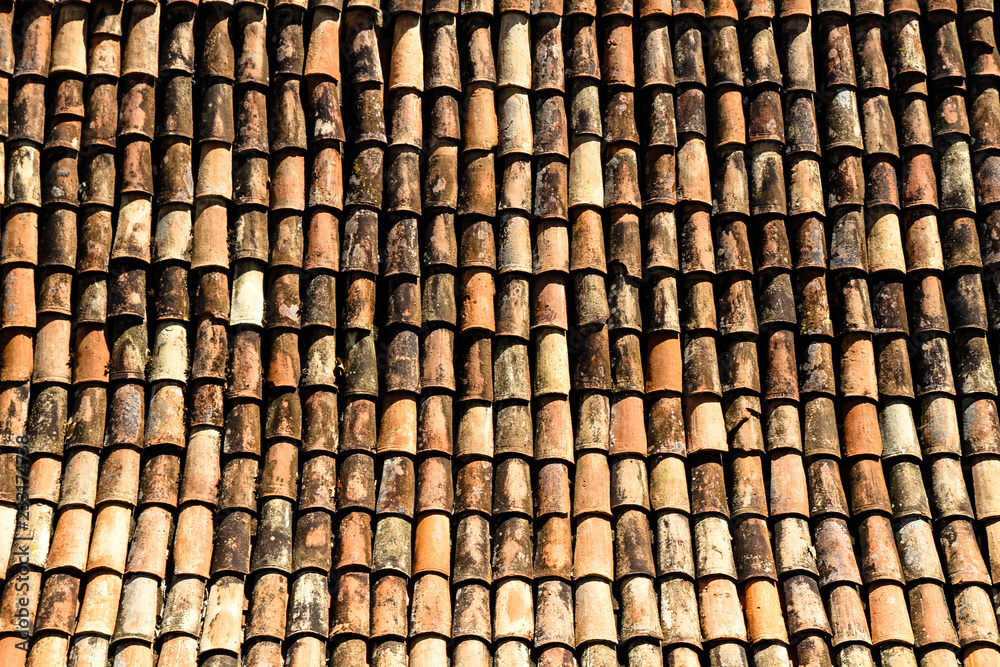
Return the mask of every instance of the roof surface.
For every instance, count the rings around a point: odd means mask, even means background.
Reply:
[[[0,664],[4,667],[396,667],[834,667],[997,667],[1000,663],[1000,431],[995,370],[1000,314],[1000,66],[991,0],[708,0],[338,0],[215,1],[0,0],[0,412]]]

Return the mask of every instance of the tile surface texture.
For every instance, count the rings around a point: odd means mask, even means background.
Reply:
[[[133,0],[0,0],[0,664],[4,667],[793,667],[1000,667],[1000,412],[996,406],[1000,313],[1000,64],[991,0]]]

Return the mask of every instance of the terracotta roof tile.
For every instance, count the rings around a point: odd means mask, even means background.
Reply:
[[[0,494],[0,648],[12,663],[312,664],[329,656],[332,664],[596,664],[788,664],[914,664],[993,664],[1000,644],[988,594],[999,570],[1000,508],[990,483],[997,469],[995,383],[990,346],[994,327],[996,54],[991,3],[827,2],[771,4],[620,2],[315,3],[9,4],[0,10],[0,122],[9,162],[0,261],[0,406],[5,432],[28,435],[26,503],[19,503],[16,441],[0,448],[6,494]],[[27,654],[14,647],[14,546],[29,541],[30,612],[37,615]]]

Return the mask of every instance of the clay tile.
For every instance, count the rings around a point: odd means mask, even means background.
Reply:
[[[859,23],[855,34],[856,48],[859,59],[859,66],[857,70],[857,83],[860,88],[865,90],[878,89],[885,91],[889,90],[889,75],[882,49],[882,30],[880,24],[870,19],[866,20],[862,19]]]
[[[851,544],[851,538],[844,520],[830,517],[820,521],[815,531],[815,541],[820,572],[819,586],[825,586],[832,583],[852,583],[860,585],[861,581],[860,575]],[[838,627],[838,612],[843,613],[844,607],[837,604],[835,591],[839,591],[842,587],[835,587],[830,590],[831,597],[830,604],[832,611],[831,618],[836,638]],[[862,623],[865,635],[868,628]],[[859,607],[861,600],[857,600]]]
[[[947,340],[942,336],[920,337],[916,342],[921,353],[914,357],[915,387],[918,395],[934,392],[954,393],[955,389],[949,355]]]
[[[120,321],[112,336],[113,342],[110,364],[110,377],[111,381],[128,379],[137,380],[145,379],[145,368],[148,362],[147,333],[144,325],[130,325]]]
[[[484,155],[474,155],[465,159],[462,168],[462,177],[463,187],[459,189],[458,210],[459,215],[471,215],[490,217],[496,215],[496,196],[494,159],[492,154],[488,153]]]
[[[556,580],[546,580],[537,584],[535,600],[535,635],[534,639],[536,646],[547,647],[540,655],[539,663],[551,667],[565,666],[573,662],[572,650],[567,647],[575,644],[572,590],[568,582]]]
[[[793,636],[806,632],[814,632],[831,633],[832,629],[824,608],[818,587],[815,579],[807,575],[795,575],[783,583],[783,590],[787,601],[788,633]],[[798,647],[800,659],[804,651],[801,642]]]
[[[467,18],[460,26],[468,45],[467,58],[463,59],[462,79],[466,86],[478,83],[496,84],[496,70],[491,43],[491,28],[487,17],[477,16]]]
[[[862,129],[859,119],[857,99],[854,90],[847,88],[841,88],[834,93],[826,107],[826,117],[827,133],[825,145],[828,149],[847,147],[861,149],[866,146],[862,139]],[[872,141],[884,135],[889,142],[888,131],[883,132],[872,129],[870,134]],[[865,97],[866,104],[869,100],[877,99],[876,97]]]
[[[819,35],[820,45],[816,50],[822,59],[821,71],[825,78],[824,82],[827,87],[842,86],[854,86],[856,79],[851,39],[850,26],[846,16],[836,15],[827,17],[820,23]]]
[[[569,147],[567,141],[567,126],[568,121],[562,95],[551,95],[536,99],[531,114],[534,120],[533,149],[535,155],[552,155],[564,157],[569,157]],[[555,175],[544,178],[539,174],[536,178],[540,190],[542,182],[556,177]],[[547,161],[539,164],[538,170],[541,171],[543,165],[553,164]],[[564,164],[564,161],[557,161],[556,164]],[[518,131],[527,132],[526,127]],[[536,194],[536,202],[540,195]]]
[[[171,508],[176,507],[178,502],[180,461],[179,455],[165,453],[153,457],[144,464],[139,492],[139,505],[164,505]],[[147,443],[152,442],[147,433]],[[154,439],[151,444],[157,444]]]
[[[761,468],[760,457],[755,453],[737,454],[730,460],[730,468],[733,478],[733,485],[730,497],[730,510],[734,516],[748,515],[767,516],[767,502],[764,496],[764,474]]]
[[[586,78],[600,80],[599,59],[595,25],[594,21],[586,15],[567,15],[564,21],[564,30],[566,35],[564,56],[565,60],[565,75],[567,79]]]
[[[137,192],[151,195],[153,191],[151,145],[144,141],[134,141],[126,144],[121,166],[121,177],[120,192],[125,193]],[[45,184],[55,191],[71,191],[65,185],[48,182]],[[50,181],[48,175],[46,173],[46,181]],[[57,172],[54,176],[60,176]]]
[[[930,77],[932,81],[951,78],[965,78],[966,72],[961,51],[961,47],[957,24],[953,13],[951,16],[939,14],[929,18],[930,43],[929,48],[931,55],[931,66]]]
[[[305,155],[291,150],[281,155],[278,159],[272,162],[272,168],[270,190],[270,206],[272,210],[286,210],[299,212],[304,210],[306,203],[303,185],[306,179],[305,166]],[[372,201],[362,203],[377,204],[372,196]],[[356,196],[351,203],[358,203]],[[365,191],[369,192],[367,186],[362,186]],[[366,164],[363,168],[371,168]],[[377,159],[382,159],[380,154]]]
[[[795,303],[790,273],[773,271],[762,274],[759,287],[760,321],[763,326],[780,323],[794,324],[796,320],[795,309]]]
[[[631,88],[635,86],[634,59],[632,36],[632,25],[631,16],[616,15],[608,17],[604,25],[605,46],[602,60],[603,82],[610,86],[625,86]]]
[[[837,462],[831,459],[821,458],[810,463],[807,470],[810,490],[810,511],[813,516],[825,514],[836,514],[844,517],[848,516],[847,504]]]
[[[634,458],[625,458],[616,460],[612,468],[611,500],[613,509],[617,510],[623,507],[633,507],[643,509],[649,508],[649,501],[646,477],[646,470],[643,460]]]
[[[958,638],[948,610],[948,604],[942,587],[934,583],[919,583],[909,590],[908,594],[916,642],[918,646],[924,646],[932,644],[949,644],[953,646],[958,645]]]
[[[678,155],[677,191],[679,200],[696,202],[707,204],[712,202],[709,175],[709,170],[706,147],[703,139],[699,137],[688,137],[679,148]],[[729,206],[736,205],[737,212],[744,212],[739,209],[739,202],[728,201]],[[739,184],[739,178],[731,178],[729,184],[735,186]],[[728,166],[736,167],[735,161],[730,159]],[[725,184],[724,177],[717,179]],[[730,176],[739,176],[738,171]]]
[[[662,638],[662,629],[655,609],[658,599],[651,579],[644,577],[633,577],[622,583],[621,590],[622,603],[619,610],[621,629],[619,637],[622,642],[636,638],[647,637],[658,639]],[[632,655],[641,660],[636,654],[642,650],[639,646],[648,646],[648,652],[658,658],[660,654],[659,647],[633,643]]]
[[[68,316],[71,314],[71,285],[72,277],[70,273],[55,269],[43,269],[40,273],[40,279],[36,301],[36,310],[37,314],[48,313],[55,313]]]
[[[903,97],[901,101],[900,120],[900,144],[903,148],[922,147],[930,148],[933,144],[929,114],[925,97],[917,95]]]
[[[726,495],[723,467],[717,458],[711,457],[692,465],[690,473],[690,483],[692,506],[692,511],[696,514],[717,514],[728,517],[729,511]],[[721,528],[709,528],[708,530],[721,530]]]
[[[0,333],[0,359],[3,363],[0,367],[0,381],[9,382],[23,382],[31,378],[33,368],[32,339],[29,331],[14,329]],[[79,341],[76,352],[79,358],[76,363],[77,368],[84,366],[85,362],[97,364],[98,379],[106,378],[104,367],[107,362],[106,342],[104,346],[105,358],[102,365],[97,358],[96,352],[100,349],[95,345],[94,351],[81,350]],[[78,329],[78,340],[89,333],[94,339],[100,335],[103,340],[104,326],[99,329],[82,327]]]
[[[763,438],[759,419],[760,411],[760,404],[756,396],[748,396],[744,395],[726,399],[725,406],[725,414],[726,424],[733,449],[745,451],[761,451],[763,447]],[[742,372],[748,379],[736,385],[740,389],[751,387],[750,391],[756,392],[758,380],[752,367]]]
[[[570,511],[569,476],[566,463],[558,461],[543,463],[538,469],[536,481],[536,495],[538,502],[536,506],[536,516],[559,515],[568,515]]]
[[[722,413],[722,407],[718,399],[713,396],[701,396],[684,401],[685,420],[689,453],[695,453],[702,450],[724,451],[728,449],[725,434],[725,419]]]
[[[38,3],[27,8],[21,18],[22,45],[17,60],[15,75],[33,74],[43,76],[47,76],[49,70],[53,6],[46,3]]]
[[[435,88],[445,88],[456,91],[462,90],[459,77],[460,69],[458,59],[458,47],[455,15],[448,13],[428,13],[426,39],[427,58],[428,70],[426,74],[425,85],[428,90]]]
[[[337,544],[337,549],[334,555],[334,565],[338,567],[357,565],[371,567],[371,517],[359,512],[353,512],[348,514],[341,519]]]
[[[756,642],[769,640],[776,641],[784,641],[787,635],[784,619],[781,610],[782,604],[779,598],[779,592],[776,582],[764,579],[759,579],[748,583],[743,590],[747,601],[747,620],[749,636],[752,641]]]
[[[786,200],[784,170],[781,156],[777,149],[780,145],[759,143],[754,145],[750,157],[750,172],[751,190],[750,197],[752,204],[751,215],[779,214],[784,215],[786,211]],[[776,126],[781,127],[780,123]]]
[[[43,258],[58,251],[46,248],[47,243],[39,247],[39,220],[36,212],[23,209],[15,209],[6,215],[4,234],[0,246],[0,260],[5,264],[20,263],[39,264],[39,250]],[[103,239],[86,238],[97,234],[87,234],[86,228],[82,245],[88,243],[95,245]],[[43,220],[41,238],[50,239],[46,232],[49,225]],[[69,245],[73,240],[67,237],[62,245]],[[72,233],[66,228],[66,236]],[[43,260],[42,265],[51,263]],[[67,249],[59,251],[72,251]]]
[[[572,420],[569,402],[561,395],[552,395],[539,401],[539,405],[535,415],[535,430],[534,455],[537,460],[552,459],[567,461],[573,460],[572,452],[573,444],[570,436]],[[530,439],[530,421],[525,426],[525,440]],[[530,447],[526,441],[520,451],[527,453]]]
[[[933,120],[932,118],[934,136],[938,137],[950,134],[959,134],[965,136],[970,134],[969,119],[966,109],[965,94],[958,93],[948,95],[942,98],[935,106]]]
[[[392,133],[392,146],[401,148],[405,147],[419,149],[422,144],[421,99],[420,94],[410,89],[403,89],[393,95],[391,123]],[[331,86],[333,82],[327,82],[327,87]],[[338,105],[331,104],[335,110]],[[530,127],[529,121],[525,127]]]
[[[252,600],[245,631],[245,639],[281,637],[286,635],[286,609],[288,605],[288,579],[277,572],[269,572],[262,575],[253,583]],[[259,655],[263,648],[273,644],[267,640],[251,644],[248,653]],[[296,581],[295,588],[297,593],[307,586],[305,582],[309,580],[312,573],[307,573]]]
[[[340,362],[335,353],[335,338],[328,329],[316,329],[309,332],[306,339],[306,356],[302,381],[305,386],[319,386],[333,387],[337,385],[339,372],[344,369],[339,366]],[[288,344],[284,350],[282,360],[284,364],[293,363],[297,356],[293,351],[294,341],[290,336],[287,340],[282,337],[282,342]],[[276,370],[280,373],[276,377],[290,383],[294,378],[296,369],[287,365]]]
[[[938,204],[937,193],[937,179],[931,161],[931,155],[924,151],[918,151],[911,154],[909,158],[904,160],[903,169],[902,198],[904,207],[930,206],[936,208]]]
[[[575,614],[576,626],[576,639],[578,643],[614,641],[617,637],[614,614],[612,610],[611,585],[598,579],[590,579],[577,585],[574,596],[576,604]]]
[[[157,128],[160,136],[176,136],[192,139],[194,135],[194,119],[192,97],[192,78],[184,74],[171,77],[164,77],[161,83],[159,119]],[[102,132],[95,131],[89,122],[84,128],[84,145],[88,145],[88,136],[93,130],[94,143],[113,143],[113,137],[105,137],[110,128]],[[250,96],[242,96],[240,104],[245,104],[244,99],[254,99]],[[112,95],[115,90],[114,86],[105,86]],[[241,107],[240,116],[241,121],[247,120]],[[229,124],[233,121],[222,118],[217,121]],[[93,93],[103,92],[105,88],[95,88]],[[97,125],[98,130],[105,129],[103,125]],[[209,119],[216,120],[215,116],[209,115]],[[210,90],[218,87],[213,85]]]
[[[972,267],[981,268],[984,259],[980,249],[978,233],[973,236],[974,222],[972,217],[959,215],[960,216],[950,216],[943,222],[940,235],[941,243],[941,266],[950,269]],[[967,299],[968,307],[976,310],[972,303],[978,301],[977,293],[981,290],[981,286],[969,288],[965,285],[961,286],[962,299]],[[969,281],[976,283],[980,281],[964,273],[958,276],[952,290],[958,289],[957,282]],[[934,260],[938,259],[936,255],[937,246],[932,244],[923,254]],[[978,317],[967,311],[964,316],[970,322]],[[963,315],[955,315],[956,320],[961,319]],[[955,328],[962,328],[957,323]]]
[[[913,328],[916,333],[934,332],[947,333],[950,329],[945,304],[944,291],[939,277],[934,275],[928,275],[916,282],[911,299],[913,306]]]
[[[979,583],[986,584],[988,577],[987,571],[978,547],[974,542],[975,538],[972,528],[972,524],[968,521],[959,519],[943,524],[940,531],[939,540],[945,554],[945,560],[948,569],[949,581],[954,585],[969,583]]]
[[[285,78],[277,84],[271,94],[271,101],[273,105],[270,110],[271,126],[270,148],[274,153],[287,148],[306,149],[306,122],[301,100],[300,82],[293,78]]]
[[[29,143],[17,143],[9,151],[9,157],[7,197],[7,204],[12,205],[23,204],[32,206],[37,208],[41,206],[41,185],[37,176],[41,171],[40,152],[37,147]]]
[[[594,514],[610,517],[610,472],[605,455],[599,452],[589,452],[578,456],[575,475],[575,485],[577,492],[573,500],[573,514],[578,517],[583,515]]]
[[[585,391],[581,395],[574,421],[574,430],[575,446],[577,450],[581,450],[593,448],[606,451],[609,447],[608,439],[610,408],[608,397],[598,391]]]
[[[904,573],[908,581],[916,581],[922,579],[943,583],[944,577],[936,550],[934,535],[929,521],[915,517],[911,517],[902,521],[897,531],[897,541]]]
[[[665,273],[654,280],[650,301],[653,311],[646,325],[646,330],[650,333],[668,331],[676,333],[680,331],[680,324],[676,277]],[[675,257],[665,260],[672,263],[676,263],[676,255],[672,253]],[[710,326],[707,322],[706,326]]]
[[[996,474],[996,459],[985,457],[973,467],[973,488],[976,495],[976,516],[983,518],[994,518],[997,514],[997,499],[988,483],[992,475]],[[944,494],[949,503],[945,504],[935,497],[935,504],[942,507],[936,508],[941,516],[960,515],[970,518],[968,497],[961,485],[961,478],[953,460],[947,460],[952,467],[949,473],[949,493]]]
[[[231,398],[251,398],[260,399],[262,394],[261,359],[261,349],[260,332],[248,329],[237,331],[231,342],[230,359],[230,383],[228,394]]]
[[[995,128],[1000,116],[1000,99],[996,88],[986,88],[974,94],[971,105],[972,148],[976,151],[985,150],[1000,146],[1000,137]],[[964,98],[958,98],[963,100],[964,109]]]
[[[796,91],[816,92],[816,83],[812,39],[812,28],[810,16],[811,6],[801,16],[797,15],[784,18],[781,23],[782,35],[782,51],[787,65],[784,71],[784,86],[789,92]],[[782,3],[782,15],[795,3],[787,1]]]
[[[447,577],[431,575],[416,579],[413,592],[410,634],[418,637],[411,646],[409,658],[413,665],[431,665],[442,659],[447,660],[447,649],[445,637],[449,636],[451,632],[452,611]]]
[[[493,555],[493,576],[498,580],[511,577],[532,578],[531,550],[532,534],[531,521],[521,517],[506,518],[497,528],[494,539],[496,546]],[[496,612],[503,612],[499,601],[496,604]],[[507,618],[507,622],[516,622],[520,619],[513,619]],[[530,596],[530,590],[526,593]]]
[[[707,137],[708,129],[705,105],[705,91],[699,87],[684,88],[676,97],[676,117],[677,131],[683,133],[693,133]],[[738,123],[742,121],[742,109],[736,111]],[[741,138],[738,143],[744,143]],[[674,116],[669,116],[672,121]]]
[[[739,661],[744,649],[734,642],[745,642],[747,639],[745,622],[739,606],[735,584],[727,577],[712,577],[698,580],[697,585],[699,604],[699,614],[701,618],[703,634],[706,641],[715,640],[731,640],[727,643],[737,655],[729,658]]]
[[[675,83],[672,49],[666,19],[659,17],[653,17],[642,22],[640,26],[640,65],[641,83],[643,87],[659,85],[673,87]]]
[[[61,125],[65,123],[76,123],[75,126],[78,138],[81,127],[77,122],[85,116],[84,81],[78,77],[67,77],[57,81],[51,104],[52,121],[53,125],[50,129],[50,133],[58,132],[62,135],[63,130],[57,130],[55,125]],[[79,144],[69,144],[64,147],[79,148]],[[6,117],[3,122],[7,122]]]
[[[768,400],[781,399],[798,400],[798,390],[794,338],[791,331],[782,329],[775,329],[768,332],[765,337],[767,367],[765,373],[765,385],[763,399]]]
[[[740,89],[725,89],[716,96],[714,127],[713,133],[715,146],[719,147],[731,145],[744,145],[746,141],[746,127],[743,109],[743,97]]]
[[[338,77],[341,69],[339,57],[340,48],[339,37],[339,31],[341,15],[334,7],[324,6],[318,6],[313,14],[312,25],[308,42],[309,46],[303,70],[306,77],[315,76],[329,76]]]
[[[158,4],[150,4],[142,3],[131,8],[127,30],[127,37],[122,53],[122,75],[141,74],[153,77],[158,76],[158,64],[160,11]]]
[[[855,588],[851,586],[838,586],[830,590],[830,619],[833,633],[832,644],[842,651],[850,647],[840,648],[846,642],[860,642],[864,647],[863,655],[868,654],[870,650],[867,646],[871,641],[871,636],[860,597]]]
[[[147,139],[153,139],[155,110],[154,109],[154,88],[151,84],[143,82],[137,82],[125,88],[119,104],[119,112],[118,135],[137,134]],[[232,109],[231,92],[231,87],[227,87],[230,96],[228,108]],[[209,93],[216,88],[209,88]]]
[[[11,7],[5,7],[2,13],[0,13],[0,42],[4,46],[0,51],[0,71],[8,75],[13,74],[15,56],[13,42],[13,27],[14,9],[12,5]]]
[[[891,582],[885,582],[870,585],[868,601],[872,632],[872,642],[876,644],[892,641],[910,643],[913,639],[913,633],[910,624],[900,621],[908,615],[900,612],[907,607],[902,585]]]
[[[799,365],[800,381],[800,391],[805,392],[817,392],[833,395],[835,387],[834,382],[833,355],[830,344],[820,340],[807,341],[807,343]]]
[[[79,598],[80,578],[74,574],[57,572],[50,575],[46,581],[40,597],[35,624],[36,630],[40,632],[51,631],[72,635],[74,630]]]
[[[876,345],[877,362],[879,367],[879,391],[886,396],[892,396],[913,397],[913,386],[909,359],[910,351],[906,340],[901,337],[894,337],[887,340],[880,340]]]
[[[364,331],[352,331],[348,337],[350,345],[348,353],[343,364],[344,368],[343,385],[344,392],[348,394],[361,394],[369,396],[378,396],[377,379],[377,366],[374,336]]]
[[[771,0],[754,0],[747,5],[746,12],[746,18],[766,18],[771,19],[775,17],[776,11],[775,3]]]
[[[697,665],[697,655],[691,647],[701,647],[701,630],[698,623],[697,602],[694,583],[683,578],[669,578],[659,584],[661,618],[664,640],[672,644],[675,642],[688,645],[674,647],[671,651],[671,664],[682,665]],[[675,615],[667,611],[675,609],[681,612]],[[682,656],[690,654],[690,658],[685,662]]]
[[[730,3],[725,3],[733,8],[732,15],[725,20],[713,21],[708,27],[708,65],[709,83],[714,86],[733,85],[740,86],[744,84],[742,66],[740,56],[739,39],[736,22],[735,7]],[[728,12],[724,11],[720,18]]]
[[[952,326],[955,330],[968,329],[983,330],[987,329],[985,298],[983,294],[981,278],[978,273],[967,272],[956,275],[949,286],[945,296],[947,303],[954,305],[950,312],[951,316]]]
[[[832,275],[835,283],[831,286],[831,304],[834,309],[835,321],[839,323],[838,333],[847,332],[873,332],[873,322],[867,281],[855,274],[845,272]]]
[[[480,581],[488,584],[491,580],[491,569],[489,557],[489,531],[488,522],[484,517],[476,515],[468,515],[458,519],[455,537],[456,548],[454,557],[455,561],[453,569],[453,581],[458,582]]]
[[[774,33],[771,21],[751,21],[747,23],[748,59],[747,78],[746,85],[751,86],[768,83],[781,86],[782,80],[775,43]]]
[[[971,330],[962,330],[956,334],[954,347],[957,388],[961,394],[986,393],[996,395],[996,382],[993,374],[988,345],[984,334]]]
[[[674,15],[682,18],[686,15],[704,18],[706,14],[704,2],[701,0],[675,0],[672,10]]]
[[[470,662],[477,664],[489,659],[488,639],[491,635],[491,618],[488,586],[474,585],[461,587],[455,594],[454,617],[452,628],[452,636],[476,639],[459,643],[455,653],[460,660],[464,652]]]
[[[434,149],[428,158],[424,194],[424,205],[428,207],[437,206],[452,208],[457,207],[458,187],[458,146],[443,145]]]
[[[161,71],[168,71],[173,70],[193,74],[195,67],[195,51],[194,26],[195,8],[187,3],[181,3],[171,6],[161,17],[161,25],[163,34],[160,57]],[[252,14],[252,10],[240,10],[248,14]]]
[[[896,553],[894,546],[893,532],[890,520],[886,517],[873,515],[863,519],[859,525],[859,539],[861,543],[862,559],[861,565],[862,577],[868,582],[887,580],[899,582],[903,581],[903,571]]]
[[[440,322],[452,324],[457,323],[457,307],[455,299],[455,276],[450,273],[433,273],[426,278],[423,286],[421,311],[424,323],[431,323]]]
[[[749,116],[748,139],[751,143],[761,141],[778,142],[782,144],[785,140],[785,124],[782,113],[781,98],[777,91],[764,89],[749,97]]]
[[[745,216],[750,213],[749,204],[749,184],[744,150],[738,146],[731,149],[722,149],[720,157],[720,166],[713,180],[713,189],[715,196],[713,203],[713,212],[719,215],[740,215]]]
[[[978,200],[980,204],[985,206],[994,204],[1000,201],[1000,190],[996,186],[997,181],[996,177],[1000,168],[1000,162],[993,155],[979,155],[977,161],[975,174]]]
[[[675,30],[674,55],[674,65],[676,81],[679,84],[699,84],[703,86],[707,84],[707,76],[703,53],[703,38],[699,25],[691,21],[678,20]],[[678,117],[683,117],[679,112]]]
[[[830,270],[853,269],[864,272],[868,271],[865,225],[861,212],[854,209],[846,209],[838,211],[833,223],[830,244]],[[857,163],[860,176],[860,158]]]

